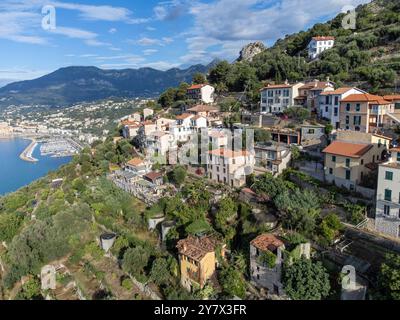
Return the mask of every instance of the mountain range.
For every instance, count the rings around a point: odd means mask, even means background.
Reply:
[[[215,60],[208,65],[194,65],[184,69],[173,68],[166,71],[162,71],[149,68],[114,70],[105,70],[95,67],[87,66],[73,66],[59,69],[49,74],[33,80],[14,82],[0,88],[0,107],[11,105],[34,105],[65,106],[80,102],[84,102],[114,97],[153,97],[158,95],[169,87],[173,87],[184,81],[190,83],[194,74],[199,73],[205,73],[219,61]]]

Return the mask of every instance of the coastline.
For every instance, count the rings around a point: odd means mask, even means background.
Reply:
[[[34,151],[38,144],[36,140],[37,139],[31,139],[31,142],[23,152],[21,153],[20,158],[21,159],[28,162],[37,162],[40,161],[32,156],[32,155]]]

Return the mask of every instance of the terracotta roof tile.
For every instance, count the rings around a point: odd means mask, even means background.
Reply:
[[[144,162],[141,158],[135,157],[137,158],[134,158],[127,162],[128,165],[134,166],[138,166],[143,164]]]
[[[260,235],[251,241],[251,245],[262,251],[274,251],[278,248],[284,245],[284,243],[275,236],[271,234],[264,234]]]
[[[220,149],[217,149],[209,151],[209,155],[210,154],[227,158],[234,158],[248,155],[249,153],[246,151],[235,151],[227,149],[222,148],[218,148]]]
[[[207,253],[214,252],[216,248],[220,243],[217,239],[209,236],[197,237],[189,236],[188,238],[180,240],[177,244],[177,248],[180,254],[188,257],[196,261],[201,261]]]
[[[391,103],[383,98],[385,97],[375,95],[367,94],[352,94],[341,100],[341,102],[364,102],[380,104],[381,105],[389,104]]]
[[[362,156],[370,150],[373,146],[372,144],[359,144],[340,141],[333,141],[330,145],[323,150],[323,153],[327,153],[336,155],[349,157],[354,158],[358,158]]]
[[[335,40],[335,37],[331,36],[315,36],[317,37],[313,37],[312,39],[318,41],[324,41]]]

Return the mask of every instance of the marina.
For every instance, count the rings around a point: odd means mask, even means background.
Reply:
[[[42,142],[40,148],[40,152],[42,156],[61,157],[65,157],[72,156],[78,153],[82,148],[80,145],[71,139],[66,138],[64,139],[53,139]]]

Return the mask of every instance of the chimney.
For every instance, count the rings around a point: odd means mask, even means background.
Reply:
[[[288,85],[289,83],[288,79],[286,79],[284,83],[286,84],[284,85]]]

